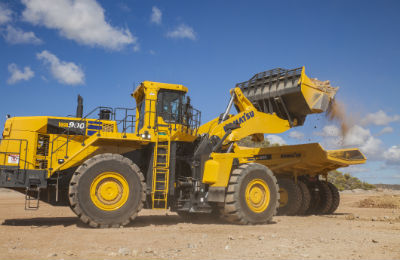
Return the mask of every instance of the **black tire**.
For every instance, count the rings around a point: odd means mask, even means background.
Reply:
[[[332,196],[332,204],[330,208],[327,212],[327,214],[333,214],[337,209],[340,203],[340,194],[336,186],[333,184],[329,182],[327,182],[328,187],[329,186]]]
[[[116,227],[126,225],[137,216],[138,212],[142,209],[145,198],[145,192],[146,188],[143,175],[137,165],[127,158],[120,155],[107,153],[94,156],[86,161],[76,170],[71,179],[69,189],[69,194],[70,206],[83,223],[87,224],[92,227],[101,227],[99,228]],[[99,195],[96,190],[95,196],[91,195],[91,191],[98,189],[98,185],[92,190],[93,183],[96,183],[96,179],[103,174],[110,172],[115,173],[119,176],[122,176],[124,182],[129,189],[122,189],[122,193],[126,192],[123,204],[112,210],[105,210],[101,208],[94,202]],[[105,181],[110,181],[110,178],[105,177]],[[118,184],[118,180],[111,179]],[[120,194],[120,189],[117,194]]]
[[[300,180],[299,179],[297,185],[298,185],[301,191],[302,196],[302,200],[301,205],[298,210],[296,214],[299,215],[304,215],[307,211],[310,206],[311,197],[310,192],[307,186],[304,181]]]
[[[225,199],[225,204],[222,212],[223,214],[223,218],[229,222],[237,224],[261,224],[270,222],[277,211],[277,207],[279,206],[279,189],[276,178],[273,175],[272,171],[263,165],[255,163],[248,164],[244,164],[233,170],[229,182]],[[252,209],[246,201],[246,192],[252,193],[253,191],[256,193],[261,194],[260,204],[259,208]],[[266,198],[269,191],[269,200]],[[256,204],[258,202],[252,202]]]
[[[330,209],[332,206],[332,194],[331,190],[328,185],[326,181],[318,181],[317,184],[319,192],[320,200],[317,207],[315,211],[317,215],[318,214],[327,214]]]
[[[302,202],[302,193],[299,186],[291,179],[287,178],[278,178],[279,191],[280,195],[280,205],[277,212],[278,215],[284,215],[291,216],[296,214],[301,206]],[[286,201],[283,201],[283,197],[284,199]]]
[[[320,198],[319,189],[316,181],[307,181],[305,182],[309,191],[311,197],[309,206],[305,214],[306,215],[316,214],[317,213],[317,209],[319,205],[320,201]]]

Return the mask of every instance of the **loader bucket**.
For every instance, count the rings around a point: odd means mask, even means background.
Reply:
[[[320,81],[316,79],[312,79],[306,76],[304,67],[289,70],[280,68],[259,73],[255,75],[248,81],[237,84],[236,87],[240,88],[245,96],[249,99],[258,110],[265,113],[274,113],[281,118],[288,120],[291,126],[299,126],[303,124],[307,115],[314,113],[321,113],[327,110],[331,101],[334,97],[338,88],[330,85],[329,81]]]

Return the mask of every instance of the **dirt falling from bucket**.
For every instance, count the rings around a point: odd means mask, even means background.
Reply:
[[[344,104],[334,99],[333,99],[330,104],[328,109],[326,113],[327,118],[332,121],[336,119],[339,123],[341,127],[341,134],[343,138],[345,136],[352,125],[351,126],[352,119],[351,121],[346,111]]]

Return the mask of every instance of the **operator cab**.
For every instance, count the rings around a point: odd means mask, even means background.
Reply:
[[[163,83],[144,81],[134,92],[132,95],[136,100],[137,104],[138,123],[137,128],[139,131],[143,128],[151,128],[159,126],[173,126],[175,130],[178,124],[189,129],[197,129],[200,124],[200,112],[191,106],[190,99],[186,94],[188,90],[185,86],[181,85]]]

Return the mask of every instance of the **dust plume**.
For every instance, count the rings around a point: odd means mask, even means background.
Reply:
[[[339,122],[341,129],[341,133],[342,137],[344,137],[352,126],[352,120],[350,120],[350,119],[343,103],[336,100],[337,99],[332,99],[329,106],[327,112],[326,110],[326,115],[329,120],[335,120]]]

